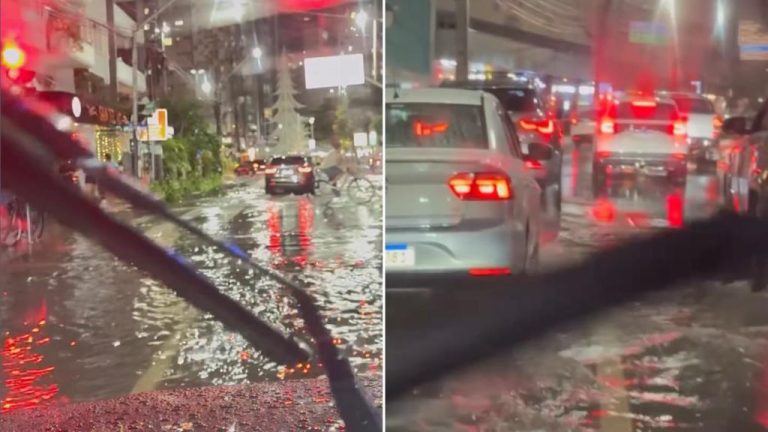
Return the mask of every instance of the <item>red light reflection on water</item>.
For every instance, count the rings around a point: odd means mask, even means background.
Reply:
[[[596,221],[603,222],[613,222],[616,217],[616,211],[615,207],[612,202],[606,199],[599,199],[591,210],[592,216]]]
[[[0,414],[40,406],[53,400],[59,390],[56,384],[45,386],[36,383],[53,373],[54,367],[43,367],[44,356],[34,351],[38,346],[50,343],[50,338],[43,335],[46,323],[45,317],[47,310],[44,302],[39,309],[27,314],[24,325],[29,328],[28,332],[14,336],[7,333],[0,354],[2,358],[2,367],[5,378],[4,382],[7,392],[0,405]]]
[[[678,228],[683,226],[684,219],[683,202],[683,198],[679,193],[675,193],[668,195],[667,200],[667,217],[669,226],[674,228]]]

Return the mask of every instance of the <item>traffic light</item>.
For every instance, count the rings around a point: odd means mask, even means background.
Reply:
[[[2,50],[0,53],[0,64],[5,75],[15,84],[25,84],[31,81],[35,76],[35,72],[24,68],[27,63],[27,53],[15,40],[7,39],[2,41]]]

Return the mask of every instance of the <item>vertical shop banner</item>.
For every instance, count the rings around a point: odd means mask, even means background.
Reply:
[[[386,32],[386,38],[387,68],[398,69],[429,76],[432,70],[434,32],[433,27],[433,10],[431,0],[387,0],[388,15],[391,22]]]

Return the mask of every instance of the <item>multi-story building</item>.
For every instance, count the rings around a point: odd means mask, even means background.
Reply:
[[[264,145],[270,131],[270,108],[275,101],[276,79],[275,60],[285,52],[294,68],[294,82],[299,94],[295,95],[305,107],[301,112],[304,116],[322,116],[330,104],[326,99],[339,99],[338,89],[304,90],[303,63],[304,58],[362,52],[366,57],[367,73],[373,78],[374,57],[380,71],[382,52],[380,39],[373,43],[371,19],[362,30],[352,17],[361,7],[357,1],[336,0],[323,2],[322,8],[291,7],[288,2],[270,2],[252,3],[240,10],[229,10],[222,1],[213,5],[179,2],[166,9],[149,29],[150,33],[162,35],[168,66],[161,90],[170,94],[192,90],[200,99],[210,104],[211,122],[220,134],[243,147],[252,144]],[[380,111],[380,89],[373,84],[349,89],[348,97],[370,104],[371,110]],[[374,2],[365,2],[366,14],[371,17],[378,15]],[[156,1],[145,0],[144,4],[149,14],[159,6]],[[381,73],[375,73],[376,78],[381,82]],[[284,10],[278,7],[281,3],[287,5]],[[377,24],[377,34],[381,33],[381,26]]]
[[[100,157],[110,153],[116,160],[131,153],[129,120],[131,100],[133,92],[133,67],[114,53],[110,54],[110,36],[114,37],[114,50],[130,48],[130,42],[137,25],[119,5],[113,5],[112,20],[108,19],[108,0],[93,0],[81,3],[74,1],[54,3],[42,0],[2,0],[0,14],[2,18],[0,37],[15,40],[29,53],[30,60],[25,67],[35,73],[35,79],[27,85],[37,89],[39,97],[77,97],[83,107],[76,119],[78,131]],[[137,73],[136,95],[144,97],[147,89],[144,73],[140,69]],[[143,34],[137,32],[137,43],[143,44]],[[112,59],[114,68],[109,64]]]

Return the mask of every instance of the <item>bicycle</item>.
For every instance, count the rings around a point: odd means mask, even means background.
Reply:
[[[336,182],[339,186],[335,186],[321,170],[316,173],[315,190],[320,191],[330,190],[338,194],[344,191],[355,204],[365,204],[371,201],[376,195],[376,188],[372,182],[357,170],[347,169]]]
[[[42,237],[45,225],[45,214],[34,209],[17,198],[13,198],[4,207],[5,211],[0,214],[0,245],[8,247],[14,246],[23,236],[26,233],[28,243],[38,242]]]

